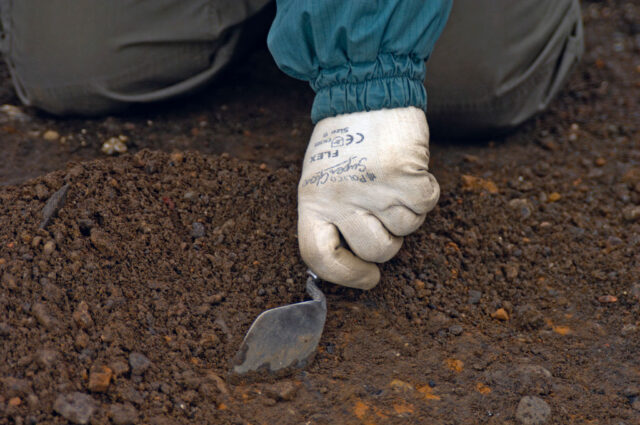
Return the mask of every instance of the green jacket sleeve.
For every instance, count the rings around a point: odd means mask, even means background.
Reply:
[[[453,0],[277,0],[277,13],[268,37],[268,46],[279,68],[292,77],[309,81],[316,94],[311,115],[313,122],[332,116],[347,113],[388,108],[415,106],[426,110],[426,92],[424,87],[425,63],[445,25]]]

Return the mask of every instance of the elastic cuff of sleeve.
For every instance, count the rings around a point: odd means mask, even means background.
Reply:
[[[380,54],[375,62],[355,63],[348,63],[339,67],[327,69],[321,69],[319,76],[310,83],[316,94],[311,113],[311,120],[315,123],[324,118],[348,113],[413,106],[426,110],[427,97],[424,86],[425,68],[424,60],[407,56],[396,56],[389,54]]]

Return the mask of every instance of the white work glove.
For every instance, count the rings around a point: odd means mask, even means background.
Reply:
[[[428,172],[429,154],[428,142],[429,134],[425,113],[416,106],[346,114],[323,119],[316,124],[305,155],[301,178],[298,188],[298,232],[300,252],[308,267],[324,280],[354,288],[369,289],[375,286],[381,277],[376,263],[388,261],[397,253],[403,242],[402,237],[415,231],[423,222],[427,213],[436,205],[440,192],[439,186],[433,175]]]

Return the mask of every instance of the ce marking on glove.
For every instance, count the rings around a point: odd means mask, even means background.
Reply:
[[[331,148],[336,148],[346,146],[353,144],[361,144],[364,140],[364,135],[361,133],[357,133],[353,134],[348,134],[344,136],[337,136],[332,139],[331,144]]]
[[[335,148],[344,147],[354,144],[362,144],[365,140],[365,136],[361,133],[348,133],[348,134],[332,136],[324,135],[322,140],[314,143],[314,147],[318,147],[325,144],[330,144],[331,148]]]

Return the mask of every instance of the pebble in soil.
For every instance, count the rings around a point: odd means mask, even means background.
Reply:
[[[547,403],[539,397],[531,396],[524,396],[517,405],[516,416],[517,420],[523,425],[543,425],[547,423],[551,416],[551,409]]]
[[[81,425],[88,424],[92,416],[96,412],[98,404],[90,395],[77,392],[67,394],[59,395],[54,402],[53,409],[59,414],[72,423]]]

